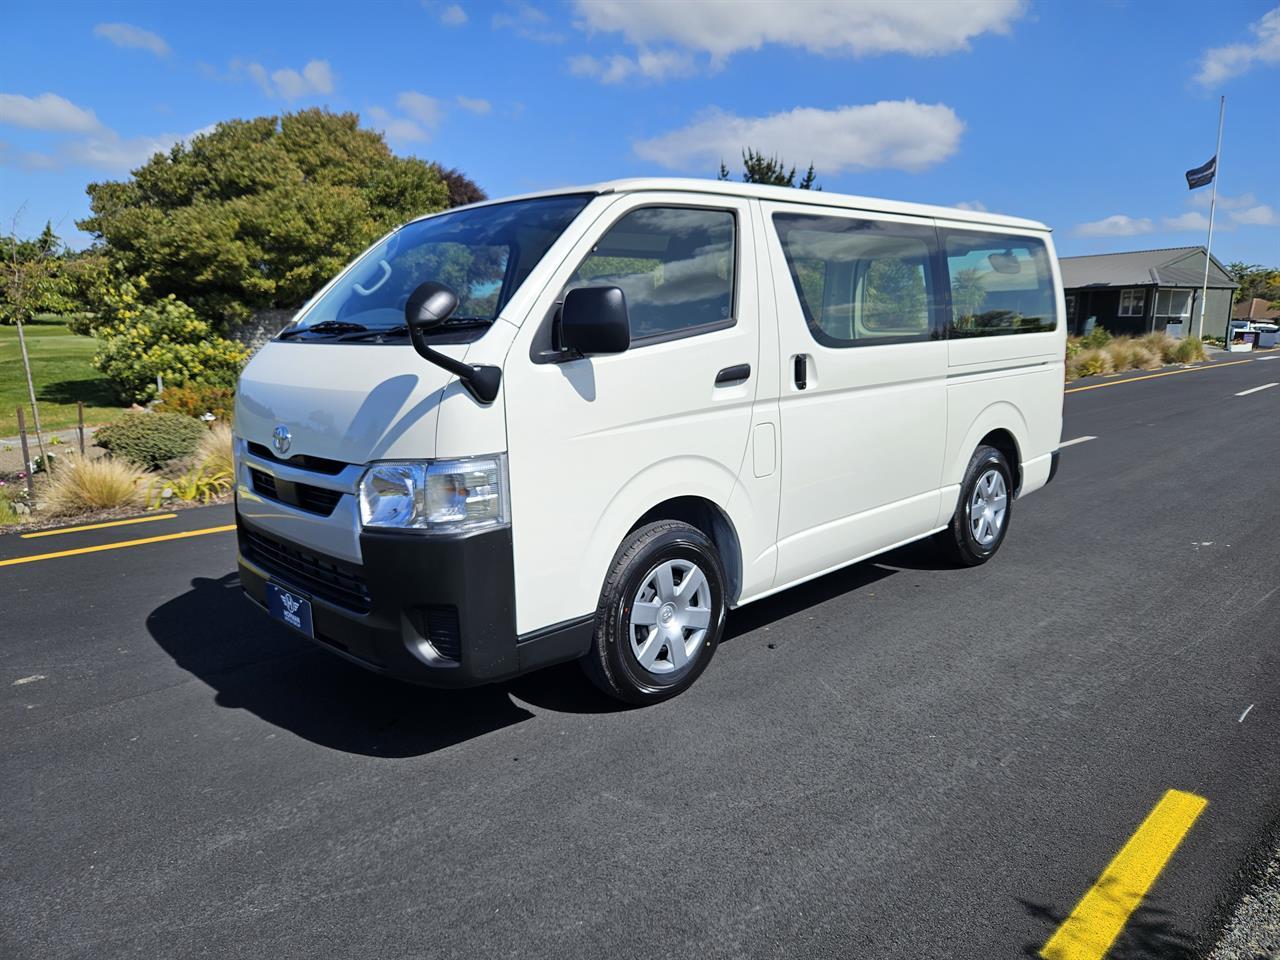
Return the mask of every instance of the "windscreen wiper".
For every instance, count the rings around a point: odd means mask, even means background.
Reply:
[[[339,337],[339,342],[358,342],[386,338],[408,337],[409,333],[408,325],[400,325],[395,327],[361,330]],[[489,319],[477,317],[451,318],[440,325],[438,332],[489,326],[493,322]]]
[[[369,330],[362,324],[340,320],[328,320],[304,327],[298,327],[284,331],[276,338],[282,340],[289,339],[304,334],[330,334],[335,335],[347,333],[360,333]]]

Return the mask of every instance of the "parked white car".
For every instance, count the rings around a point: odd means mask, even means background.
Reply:
[[[256,355],[240,378],[235,423],[241,581],[248,596],[297,630],[365,667],[429,685],[461,686],[497,680],[578,657],[605,691],[632,703],[654,702],[686,689],[708,667],[729,610],[911,541],[932,536],[961,564],[985,563],[1008,536],[1013,502],[1052,479],[1061,431],[1065,329],[1060,275],[1048,228],[1036,222],[978,212],[738,183],[654,179],[624,181],[472,205],[413,221],[383,238],[314,297],[291,325]]]

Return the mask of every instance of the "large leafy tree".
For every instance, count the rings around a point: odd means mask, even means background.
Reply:
[[[384,232],[407,219],[450,206],[449,191],[437,166],[418,159],[393,156],[380,133],[360,129],[358,115],[313,109],[290,114],[229,121],[155,156],[126,179],[89,185],[92,215],[78,224],[99,238],[117,270],[142,284],[155,297],[175,296],[221,327],[244,319],[256,308],[298,306],[354,256]]]
[[[1227,266],[1227,270],[1239,285],[1235,295],[1235,302],[1244,302],[1254,298],[1262,299],[1280,307],[1280,269],[1241,262],[1233,262]]]
[[[821,190],[821,186],[817,185],[814,167],[811,163],[800,181],[796,181],[796,169],[793,165],[789,170],[778,156],[770,157],[749,147],[743,150],[742,157],[743,166],[742,181],[748,183],[782,186],[808,190]],[[722,160],[718,176],[718,180],[730,180],[731,172]]]

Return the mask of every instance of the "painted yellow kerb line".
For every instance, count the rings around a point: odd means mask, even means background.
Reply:
[[[58,558],[126,548],[160,542],[233,531],[236,524],[220,526],[132,540],[78,548],[36,555],[0,560],[0,567],[15,565]]]
[[[19,535],[24,539],[31,539],[63,534],[94,530],[176,518],[175,512],[156,515],[132,518],[113,521],[33,532]]]
[[[1152,379],[1201,371],[1254,362],[1253,358],[1249,359],[1225,362],[1212,363],[1190,368],[1151,374],[1119,380],[1068,389],[1064,392],[1069,394]]]
[[[1104,956],[1208,802],[1205,798],[1171,788],[1162,798],[1039,953],[1044,960],[1101,960]]]

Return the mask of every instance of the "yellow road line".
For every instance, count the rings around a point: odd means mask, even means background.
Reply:
[[[236,524],[220,526],[132,540],[78,548],[36,555],[0,560],[0,567],[22,564],[39,561],[137,546],[160,542],[233,531]]]
[[[26,533],[19,536],[24,539],[31,539],[63,534],[122,526],[175,518],[175,512],[157,515],[140,517],[100,523]]]
[[[1152,374],[1069,389],[1064,392],[1069,394],[1141,381],[1151,379],[1189,373],[1235,365],[1254,362],[1252,358],[1250,359],[1226,362],[1212,363],[1190,368]]]
[[[1208,803],[1205,798],[1171,788],[1162,798],[1039,953],[1044,960],[1101,960],[1200,814]]]

